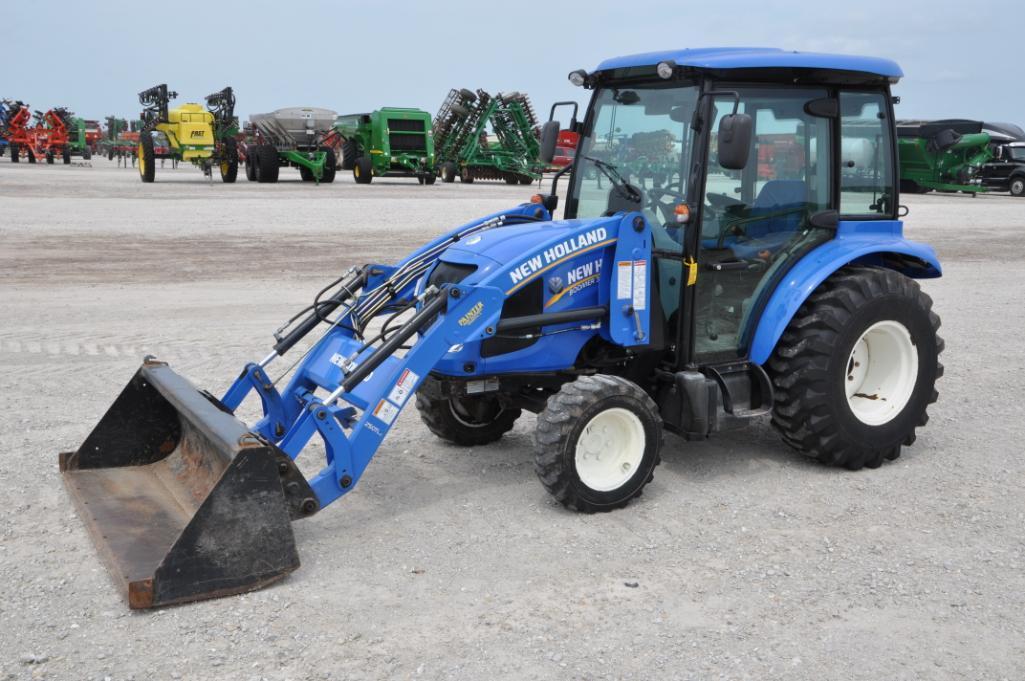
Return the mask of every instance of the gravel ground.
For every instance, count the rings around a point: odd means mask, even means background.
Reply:
[[[343,268],[356,262],[393,260],[413,245],[475,216],[521,201],[529,189],[487,183],[423,187],[405,179],[355,186],[346,172],[334,186],[315,187],[289,180],[273,186],[208,182],[193,168],[159,169],[153,186],[102,159],[87,167],[13,165],[0,158],[0,598],[0,679],[102,679],[1020,679],[1025,678],[1025,503],[1020,444],[1025,425],[1018,395],[1025,364],[1025,316],[1019,314],[1025,269],[1025,202],[1004,196],[909,196],[908,234],[938,247],[946,277],[923,284],[944,320],[946,372],[929,426],[897,462],[855,473],[820,467],[787,450],[764,421],[694,444],[670,436],[654,481],[638,502],[611,514],[584,517],[565,511],[548,497],[531,471],[532,416],[526,415],[500,444],[472,450],[448,446],[430,436],[411,408],[404,413],[355,492],[311,520],[294,525],[304,566],[276,586],[251,594],[150,612],[130,613],[102,568],[60,482],[56,453],[78,446],[147,353],[155,354],[215,394],[224,390],[244,362],[266,355],[270,332]]]

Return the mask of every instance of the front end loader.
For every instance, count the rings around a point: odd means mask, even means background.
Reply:
[[[237,146],[238,123],[234,114],[235,98],[231,87],[227,87],[206,97],[206,106],[195,103],[187,103],[175,108],[169,108],[170,101],[177,97],[177,92],[169,91],[165,83],[139,93],[139,101],[144,106],[141,116],[143,122],[136,154],[141,181],[149,183],[155,181],[155,159],[171,159],[176,162],[187,161],[200,168],[206,176],[212,178],[213,168],[217,166],[223,183],[233,183],[237,179],[239,158]],[[168,142],[166,148],[159,148],[154,138],[156,133],[162,133]]]
[[[916,280],[941,276],[934,250],[902,237],[891,84],[903,74],[891,60],[758,49],[724,48],[627,55],[569,75],[573,83],[594,91],[584,122],[572,124],[580,140],[574,160],[553,179],[550,193],[450,230],[394,264],[367,264],[342,273],[276,333],[267,357],[248,364],[219,398],[198,388],[156,358],[148,357],[81,446],[58,459],[72,498],[131,608],[152,607],[248,591],[277,580],[299,565],[291,521],[309,517],[353,491],[404,407],[413,403],[433,434],[457,445],[483,445],[501,439],[525,410],[536,413],[534,468],[543,487],[568,509],[589,513],[621,509],[641,495],[664,454],[664,429],[698,441],[737,421],[767,416],[789,446],[822,463],[853,469],[880,467],[914,442],[941,377],[939,319]],[[656,134],[676,138],[673,161],[654,178],[634,162]],[[324,467],[307,479],[294,463],[314,439],[324,444]],[[760,178],[759,147],[791,134],[794,144],[780,145],[772,179]],[[540,136],[540,160],[550,164],[562,126],[550,119]],[[245,400],[259,401],[263,417],[247,425],[235,415]],[[875,144],[876,154],[849,158],[841,150],[860,142]],[[569,186],[560,198],[557,183],[568,174]]]

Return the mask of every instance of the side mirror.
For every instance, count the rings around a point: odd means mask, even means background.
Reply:
[[[541,137],[541,143],[540,154],[542,162],[546,164],[550,164],[554,158],[559,134],[561,127],[560,123],[554,120],[550,120],[542,126]]]
[[[724,168],[730,170],[742,170],[747,164],[751,145],[753,128],[753,119],[749,114],[736,113],[723,116],[718,127],[718,156],[719,164]]]

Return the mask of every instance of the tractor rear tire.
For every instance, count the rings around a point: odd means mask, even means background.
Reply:
[[[549,398],[545,409],[538,415],[535,436],[535,470],[545,489],[566,507],[584,513],[603,512],[623,507],[632,499],[641,495],[645,486],[652,480],[655,467],[659,464],[664,437],[662,420],[656,405],[648,394],[636,384],[622,377],[597,374],[578,378],[563,385],[558,393]]]
[[[455,180],[458,173],[458,169],[455,163],[451,162],[446,162],[441,164],[440,169],[440,176],[443,183],[453,183]]]
[[[71,152],[69,146],[65,145],[62,149],[62,158],[63,164],[71,164]]]
[[[473,174],[470,168],[467,166],[463,168],[460,177],[461,182],[467,184],[472,184],[474,180]]]
[[[1025,196],[1025,177],[1019,176],[1011,179],[1009,186],[1009,191],[1012,196],[1019,197]]]
[[[877,468],[886,460],[898,459],[902,446],[910,446],[916,439],[915,429],[928,423],[927,407],[938,399],[935,382],[944,373],[938,357],[945,345],[937,333],[941,320],[932,310],[932,301],[913,279],[892,270],[849,265],[837,272],[818,287],[796,313],[767,364],[775,395],[772,423],[789,446],[822,463],[856,470],[864,467]]]
[[[150,183],[154,182],[155,176],[155,167],[154,148],[152,136],[148,132],[143,132],[140,136],[137,157],[138,155],[138,166],[141,179],[144,183]]]
[[[423,422],[433,434],[442,439],[460,446],[476,446],[488,444],[499,440],[506,432],[510,431],[521,414],[521,410],[504,406],[495,397],[451,398],[430,398],[418,392],[416,396],[416,407]]]
[[[357,145],[354,141],[346,140],[342,144],[342,158],[340,164],[340,169],[350,171],[354,169],[356,161],[359,156],[359,150]]]
[[[10,143],[9,147],[11,159],[11,163],[18,163],[20,159],[19,158],[19,145],[16,143]]]
[[[360,156],[356,161],[353,170],[354,181],[359,184],[370,184],[373,178],[373,165],[371,160],[365,156]]]
[[[326,155],[322,176],[320,181],[323,183],[333,183],[335,179],[337,166],[337,161],[335,155],[334,150],[328,147],[320,147],[320,151],[324,152]]]
[[[221,178],[223,183],[232,183],[236,182],[238,174],[238,156],[237,141],[233,138],[226,138],[222,144],[221,153],[222,157],[218,164]]]
[[[257,165],[257,181],[261,183],[274,183],[278,181],[280,167],[277,149],[272,145],[261,145],[257,147],[256,161]]]

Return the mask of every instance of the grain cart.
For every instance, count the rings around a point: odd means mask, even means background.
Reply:
[[[206,97],[206,107],[196,103],[187,103],[169,110],[169,101],[177,97],[177,92],[169,91],[165,83],[139,93],[139,99],[144,108],[141,116],[143,123],[137,149],[138,168],[143,182],[154,182],[156,158],[188,161],[201,168],[205,176],[212,177],[212,168],[217,165],[223,182],[232,183],[236,181],[238,168],[238,152],[235,136],[239,129],[234,113],[235,98],[230,86]],[[163,133],[167,141],[167,149],[157,151],[154,137],[156,132]]]
[[[328,109],[308,107],[294,107],[276,110],[270,113],[251,115],[244,148],[246,176],[248,180],[266,183],[278,181],[280,167],[298,167],[302,181],[334,182],[336,170],[336,158],[333,150],[326,142],[326,137],[330,134],[337,113]]]
[[[365,114],[351,114],[337,117],[333,128],[341,138],[343,155],[341,168],[353,171],[355,182],[368,185],[374,176],[383,177],[416,177],[420,184],[434,184],[436,177],[431,115],[417,109],[388,107]]]
[[[587,513],[619,509],[641,495],[663,456],[664,429],[700,441],[738,420],[769,415],[787,444],[822,463],[854,469],[879,467],[915,441],[941,377],[939,319],[916,279],[941,276],[934,250],[902,237],[890,87],[903,73],[891,60],[762,49],[684,49],[616,58],[570,78],[593,92],[564,197],[566,219],[552,219],[560,201],[556,176],[549,194],[453,228],[393,265],[369,264],[345,271],[276,334],[266,358],[247,364],[219,398],[195,387],[166,363],[149,356],[80,447],[58,457],[68,491],[132,608],[143,608],[249,591],[271,583],[300,566],[291,521],[310,517],[354,490],[403,408],[414,402],[427,429],[450,443],[479,446],[501,439],[525,410],[536,413],[534,466],[543,487],[568,508]],[[660,186],[644,188],[625,182],[612,155],[592,155],[616,129],[630,139],[634,133],[668,130],[679,138],[677,171]],[[768,132],[797,134],[804,151],[803,167],[788,179],[763,181],[758,175],[758,136]],[[865,166],[841,153],[845,141],[879,141],[879,163]],[[325,467],[308,479],[294,463],[314,439],[324,444]],[[542,159],[550,162],[560,126],[552,120],[543,127]],[[246,398],[260,401],[263,417],[249,425],[235,416]]]
[[[482,90],[473,91],[462,89],[450,91],[435,117],[433,132],[439,174],[443,182],[453,182],[458,175],[463,183],[471,183],[476,179],[504,180],[511,184],[529,184],[540,177],[543,166],[538,158],[539,144],[535,134],[536,119],[527,97],[519,93],[500,94],[494,97]],[[491,143],[487,135],[489,126],[494,133],[495,141]]]
[[[943,120],[927,122],[902,122],[897,127],[901,190],[910,193],[925,193],[932,191],[977,193],[987,191],[979,174],[985,164],[992,159],[991,136],[982,132],[983,122],[964,120]]]

